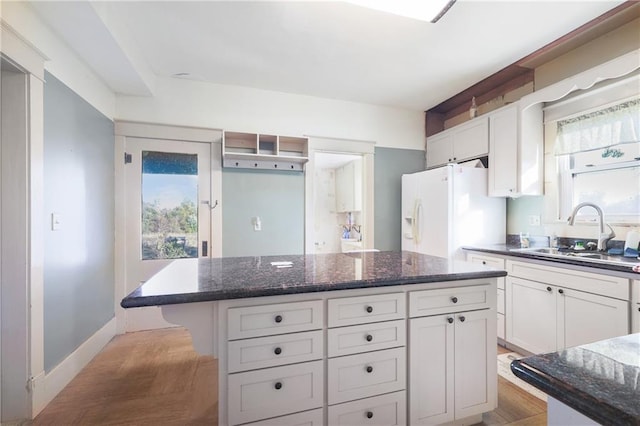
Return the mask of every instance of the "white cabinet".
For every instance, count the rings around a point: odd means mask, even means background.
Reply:
[[[350,402],[329,407],[328,410],[328,425],[335,426],[356,426],[360,425],[373,426],[402,426],[406,425],[406,409],[405,392],[401,391],[374,397]]]
[[[488,120],[486,116],[482,116],[474,119],[436,134],[427,138],[426,148],[427,168],[432,168],[452,162],[460,162],[488,155],[489,150],[488,137]]]
[[[534,105],[521,112],[519,103],[514,103],[489,113],[489,186],[488,191],[490,196],[505,197],[513,197],[523,195],[542,195],[543,191],[543,120],[541,104]]]
[[[629,321],[628,280],[609,276],[513,261],[507,261],[507,268],[509,272],[506,283],[506,341],[533,353],[545,353],[627,334],[629,333]]]
[[[470,417],[494,409],[497,403],[496,393],[497,385],[495,355],[496,349],[494,329],[495,325],[495,311],[488,309],[410,319],[410,346],[409,363],[411,367],[409,424],[439,424]]]
[[[335,170],[335,178],[336,212],[353,212],[362,210],[362,160],[358,159],[350,162]]]
[[[503,340],[506,338],[505,332],[505,277],[500,277],[497,281],[497,337]],[[505,270],[505,260],[497,257],[471,252],[467,253],[467,261],[499,269]]]
[[[223,167],[281,170],[300,171],[304,170],[304,163],[308,161],[308,138],[238,132],[224,131],[222,145]]]

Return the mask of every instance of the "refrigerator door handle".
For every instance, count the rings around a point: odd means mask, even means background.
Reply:
[[[414,229],[413,227],[414,240],[416,244],[420,244],[421,240],[421,232],[422,210],[422,205],[421,200],[417,199],[415,204],[414,211]]]

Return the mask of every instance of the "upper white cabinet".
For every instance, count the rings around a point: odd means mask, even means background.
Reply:
[[[335,173],[336,195],[336,212],[353,212],[362,210],[362,160],[354,160],[336,169]]]
[[[523,110],[518,102],[489,113],[489,185],[488,192],[490,196],[502,197],[506,196],[513,197],[524,195],[543,195],[543,127],[542,104],[532,105]]]
[[[452,162],[459,162],[485,156],[489,153],[488,132],[488,119],[485,115],[446,130],[427,138],[427,168],[432,168]]]

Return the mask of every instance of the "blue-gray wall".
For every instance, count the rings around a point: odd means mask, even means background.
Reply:
[[[375,151],[374,174],[374,208],[375,218],[374,222],[375,232],[374,247],[381,250],[401,251],[401,175],[425,170],[425,153],[421,150],[416,150],[385,148],[377,147]]]
[[[304,250],[304,177],[302,173],[292,172],[230,169],[223,169],[222,178],[223,220],[222,251],[223,257],[244,256],[258,256],[292,254],[302,254]],[[252,218],[260,216],[262,224],[262,231],[253,231]]]
[[[44,91],[44,211],[43,224],[45,228],[44,245],[44,362],[47,373],[114,316],[114,127],[112,122],[54,77],[47,73]],[[61,217],[61,230],[51,231],[51,215],[54,211]]]

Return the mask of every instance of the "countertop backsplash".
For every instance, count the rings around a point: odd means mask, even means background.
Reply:
[[[565,237],[558,237],[558,247],[573,247],[576,241],[583,241],[585,246],[590,242],[597,244],[597,239],[596,239]],[[530,247],[550,247],[550,236],[529,236],[529,241]],[[509,246],[516,246],[520,244],[520,235],[516,234],[507,234],[506,243]],[[607,245],[608,249],[614,248],[623,249],[625,242],[624,240],[610,240]]]

